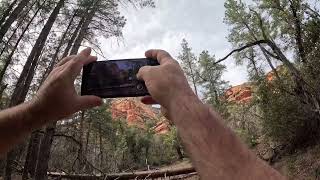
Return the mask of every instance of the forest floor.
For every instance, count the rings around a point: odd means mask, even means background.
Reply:
[[[273,164],[273,167],[277,170],[282,174],[286,176],[291,180],[315,180],[320,179],[320,144],[315,146],[311,147],[298,151],[293,154],[284,156],[278,161]],[[189,160],[183,160],[185,161],[180,161],[173,164],[169,166],[163,167],[160,169],[166,170],[183,168],[187,168],[192,166]],[[182,177],[176,179],[196,180],[200,179],[196,174],[192,174],[184,178]]]
[[[310,147],[296,152],[290,155],[284,156],[279,160],[273,164],[273,167],[291,180],[315,180],[320,179],[320,145],[315,145],[317,146]],[[192,167],[191,162],[187,159],[181,160],[183,161],[178,161],[172,165],[166,166],[159,168],[159,170],[171,170],[187,168]],[[171,177],[169,178],[171,179],[197,180],[198,180],[199,176],[195,173]],[[20,179],[19,177],[15,177],[12,179]],[[167,178],[160,178],[163,179],[169,179]]]
[[[306,148],[308,149],[300,150],[298,151],[293,154],[286,156],[282,157],[278,162],[274,163],[273,167],[282,173],[282,174],[287,176],[289,179],[296,180],[301,180],[320,179],[320,145],[315,145],[317,146]]]

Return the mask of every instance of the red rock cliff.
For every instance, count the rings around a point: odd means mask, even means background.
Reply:
[[[156,121],[157,125],[153,128],[156,133],[159,134],[166,134],[169,130],[169,126],[166,120],[160,115],[159,110],[154,109],[152,106],[148,106],[142,103],[136,98],[124,98],[122,99],[116,99],[112,101],[112,111],[111,109],[113,119],[126,119],[127,122],[129,126],[136,126],[141,128],[145,128],[145,123],[147,120],[151,120]]]
[[[249,83],[244,83],[244,84],[232,87],[226,91],[225,95],[228,102],[242,103],[246,103],[251,102],[252,98],[252,85]]]

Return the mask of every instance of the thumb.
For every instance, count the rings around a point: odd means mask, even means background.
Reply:
[[[101,106],[103,102],[101,98],[96,96],[80,96],[78,100],[79,108],[82,110],[84,110],[92,108],[99,106]]]
[[[140,68],[136,76],[139,80],[144,80],[145,82],[145,79],[148,75],[150,72],[152,68],[151,66],[144,66]]]

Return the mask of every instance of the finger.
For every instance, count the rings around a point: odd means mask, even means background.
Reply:
[[[97,57],[95,56],[90,56],[91,52],[91,48],[87,47],[89,48],[87,48],[83,50],[78,54],[76,58],[74,58],[74,61],[76,61],[76,63],[83,65],[81,66],[91,63],[93,61],[97,60]]]
[[[73,55],[66,57],[59,61],[56,65],[56,67],[61,66],[68,62],[72,59],[76,57],[76,55]]]
[[[101,98],[96,96],[80,96],[78,100],[79,108],[81,110],[85,110],[99,106],[101,106],[103,102]]]
[[[73,58],[72,58],[67,61],[63,61],[65,62],[60,65],[60,66],[68,64],[69,67],[71,63],[72,65],[70,66],[78,66],[82,65],[81,67],[89,62],[87,62],[88,59],[92,61],[92,60],[96,60],[98,58],[95,56],[90,56],[91,52],[91,48],[87,48],[83,50],[77,55],[74,55]],[[69,60],[73,59],[72,60],[72,61]],[[78,64],[80,65],[75,65]]]
[[[147,105],[151,105],[160,104],[158,102],[154,100],[151,96],[145,96],[147,97],[143,97],[141,100],[141,102]]]
[[[167,62],[168,61],[172,60],[172,59],[171,55],[167,52],[163,50],[162,50],[152,49],[154,50],[150,50],[146,51],[145,56],[148,58],[157,59],[160,64],[163,64]]]
[[[85,56],[79,56],[79,58],[74,58],[77,59],[73,61],[68,64],[66,64],[66,66],[64,70],[65,72],[66,73],[73,78],[77,77],[80,73],[83,66],[92,62],[96,61],[97,59],[97,57],[95,56],[83,57]]]
[[[148,66],[144,66],[140,68],[136,76],[139,80],[144,80],[145,82],[147,75],[148,77],[148,75],[152,70],[152,69],[156,67]]]
[[[96,61],[97,61],[98,57],[97,59],[97,56],[90,56],[82,62],[84,66],[85,65],[89,64]]]
[[[91,48],[89,47],[86,48],[79,53],[79,55],[87,57],[90,56],[91,52]]]

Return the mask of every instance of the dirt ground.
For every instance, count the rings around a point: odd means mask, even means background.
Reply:
[[[320,179],[320,145],[315,146],[307,148],[308,149],[298,151],[295,153],[282,158],[279,162],[274,163],[274,168],[281,172],[282,174],[287,176],[289,179],[296,180],[315,180]]]

